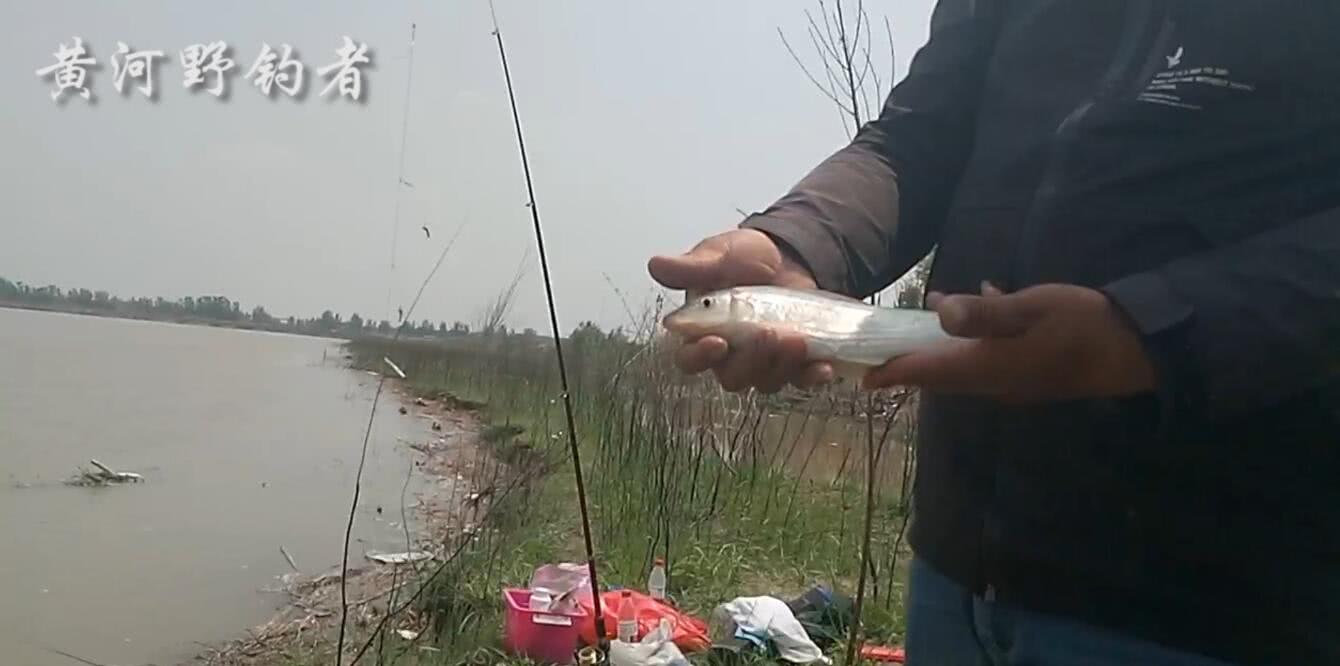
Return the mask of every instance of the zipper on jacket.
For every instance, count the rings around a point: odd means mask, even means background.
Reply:
[[[1038,226],[1056,197],[1064,175],[1076,130],[1095,104],[1109,95],[1138,64],[1137,59],[1146,53],[1140,47],[1151,33],[1157,35],[1165,20],[1163,16],[1155,16],[1155,0],[1130,0],[1125,22],[1111,61],[1094,93],[1084,99],[1060,122],[1055,130],[1043,174],[1023,223],[1016,253],[1011,288],[1019,288],[1030,284],[1037,271],[1038,241]]]
[[[1166,9],[1157,16],[1155,10],[1156,0],[1130,0],[1123,27],[1112,59],[1095,91],[1079,103],[1057,126],[1043,174],[1023,222],[1009,286],[1011,290],[1019,288],[1029,282],[1037,271],[1037,228],[1059,190],[1076,128],[1097,102],[1111,93],[1132,70],[1143,70],[1138,59],[1148,51],[1139,48],[1148,41],[1151,33],[1158,35],[1160,25],[1165,23]],[[990,524],[997,520],[990,509],[994,499],[984,513],[977,537],[977,572],[974,588],[975,593],[994,600],[997,595],[998,572],[992,565],[992,557],[988,550],[991,531],[999,531]],[[989,496],[994,498],[998,488],[993,474]],[[999,448],[992,466],[999,470]]]

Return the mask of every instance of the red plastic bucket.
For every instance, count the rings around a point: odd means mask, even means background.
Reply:
[[[579,608],[570,613],[534,611],[529,608],[530,593],[528,589],[507,588],[503,592],[505,611],[504,617],[503,640],[505,649],[512,654],[525,657],[538,662],[552,664],[571,664],[575,662],[575,653],[579,646],[579,626],[586,616],[585,611]]]

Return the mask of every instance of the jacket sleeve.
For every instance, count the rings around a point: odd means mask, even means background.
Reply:
[[[936,242],[949,201],[972,144],[977,103],[994,37],[998,0],[939,0],[932,15],[930,38],[913,59],[906,77],[891,90],[878,118],[864,125],[851,142],[821,163],[772,206],[745,219],[740,226],[766,232],[810,269],[822,289],[854,296],[866,296],[884,288],[924,256]]]
[[[1282,402],[1340,380],[1340,209],[1333,209],[1282,225],[1238,243],[1176,260],[1155,270],[1129,276],[1104,287],[1104,292],[1127,314],[1142,336],[1158,374],[1165,426],[1188,418],[1222,421]]]

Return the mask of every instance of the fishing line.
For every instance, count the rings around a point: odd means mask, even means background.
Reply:
[[[395,288],[395,274],[398,249],[398,231],[404,182],[404,170],[408,121],[413,76],[414,48],[416,40],[417,24],[412,22],[407,55],[408,59],[406,85],[403,103],[398,162],[394,194],[394,208],[392,218],[392,238],[386,296],[383,315],[384,320],[390,320],[390,310]],[[337,666],[342,666],[343,649],[347,616],[347,563],[350,535],[361,490],[361,481],[369,438],[378,403],[383,389],[385,374],[381,373],[370,413],[355,480],[355,487],[343,545],[341,585],[341,620],[339,632],[337,655]],[[402,312],[392,342],[398,339],[404,324],[409,318]],[[454,237],[447,245],[448,250],[455,241]]]
[[[350,546],[352,530],[361,493],[361,481],[365,465],[368,447],[377,409],[387,375],[380,371],[378,381],[361,446],[360,458],[355,477],[353,496],[347,520],[342,552],[340,586],[341,616],[337,643],[336,666],[343,666],[343,652],[349,608],[347,596],[348,555]],[[412,319],[412,315],[426,287],[435,275],[467,223],[463,222],[458,228],[439,255],[432,269],[420,285],[418,290],[406,313],[406,317],[397,328],[390,344],[394,345]],[[404,373],[387,358],[383,358],[401,378],[405,377]]]
[[[351,660],[350,665],[355,666],[376,640],[379,633],[383,631],[390,620],[406,610],[430,589],[431,584],[457,559],[468,545],[476,540],[477,532],[460,539],[451,553],[444,555],[443,559],[402,605],[393,609],[389,607],[372,630],[369,636]],[[500,491],[496,493],[495,498],[477,524],[483,525],[491,516],[494,507],[502,505],[512,492],[521,488],[528,479],[527,475],[518,474]],[[490,562],[495,558],[496,548],[488,553]],[[499,541],[499,546],[504,542]]]
[[[603,652],[607,646],[597,574],[597,569],[574,417],[551,279],[535,194],[512,82],[493,0],[489,0],[490,12],[509,99],[527,190],[528,200],[543,279],[553,341],[556,355],[570,451],[573,462],[576,489],[593,600],[597,642]]]
[[[406,182],[404,178],[404,169],[408,121],[413,75],[414,53],[417,25],[412,23],[408,53],[407,78],[403,104],[399,154],[395,188],[395,203],[392,221],[392,239],[386,302],[383,318],[389,319],[395,284],[396,261],[398,252],[398,233],[401,208],[401,194]]]

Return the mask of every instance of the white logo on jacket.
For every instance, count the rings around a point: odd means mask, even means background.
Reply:
[[[1256,86],[1233,79],[1230,70],[1221,67],[1207,66],[1197,66],[1181,67],[1186,56],[1185,45],[1179,45],[1174,53],[1162,56],[1168,65],[1165,69],[1154,74],[1144,89],[1137,97],[1138,101],[1166,106],[1189,111],[1201,111],[1205,103],[1222,100],[1222,96],[1209,92],[1206,88],[1243,93],[1252,93]]]
[[[1171,56],[1166,56],[1168,70],[1175,67],[1181,63],[1184,52],[1184,47],[1179,46],[1176,52]]]

